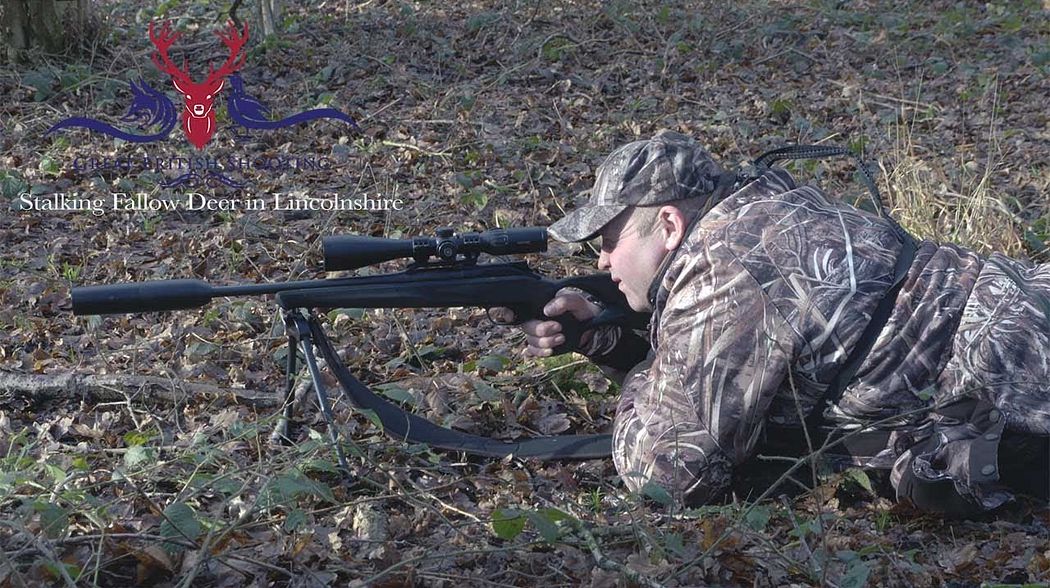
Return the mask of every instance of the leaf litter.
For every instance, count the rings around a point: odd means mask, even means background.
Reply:
[[[842,143],[926,182],[919,201],[899,173],[879,178],[906,225],[928,238],[952,239],[1045,261],[1048,230],[1046,11],[1037,2],[1009,3],[589,3],[303,3],[286,7],[285,30],[277,41],[256,42],[245,78],[262,101],[290,112],[326,100],[362,121],[360,136],[321,123],[253,137],[260,153],[324,153],[336,162],[335,170],[253,176],[255,192],[338,192],[403,197],[405,209],[389,214],[288,212],[68,215],[10,210],[21,192],[150,190],[150,179],[113,171],[85,175],[69,169],[76,158],[142,154],[141,149],[87,135],[43,136],[59,115],[117,113],[123,68],[163,85],[148,65],[145,26],[152,15],[131,2],[102,2],[115,41],[84,63],[46,61],[0,74],[6,102],[0,148],[0,187],[8,221],[0,227],[0,370],[28,374],[140,374],[279,394],[283,387],[282,325],[269,299],[218,299],[206,311],[74,319],[67,308],[70,284],[192,277],[223,283],[301,279],[319,276],[321,235],[348,233],[406,237],[446,225],[468,230],[550,223],[573,206],[605,152],[665,126],[695,135],[728,163],[788,141]],[[470,459],[392,442],[366,417],[337,402],[336,416],[354,472],[346,482],[335,465],[323,420],[307,398],[288,447],[268,443],[277,415],[222,395],[165,400],[128,388],[111,399],[0,396],[0,587],[41,584],[196,586],[456,585],[955,585],[1039,583],[1050,577],[1047,505],[1022,500],[993,519],[951,521],[916,513],[877,496],[879,481],[855,470],[782,485],[763,502],[752,502],[774,478],[740,486],[726,503],[676,510],[656,488],[641,497],[625,493],[608,461],[564,464]],[[608,429],[618,391],[578,358],[526,362],[515,329],[489,325],[482,310],[344,310],[325,317],[354,372],[397,402],[441,424],[500,438]],[[1007,213],[1002,228],[973,237],[962,224],[970,185],[981,179]],[[529,261],[549,276],[594,271],[588,249],[554,247]],[[861,194],[845,165],[822,162],[795,170],[851,198]],[[168,7],[166,15],[191,24],[198,42],[222,15],[198,4]],[[170,139],[150,153],[178,156],[181,142]]]

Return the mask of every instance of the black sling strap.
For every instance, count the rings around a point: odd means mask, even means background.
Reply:
[[[315,345],[336,377],[344,394],[353,406],[373,412],[380,422],[386,434],[404,442],[423,443],[435,448],[451,451],[459,451],[481,456],[502,458],[512,455],[519,458],[578,460],[608,458],[611,454],[611,435],[564,435],[527,439],[510,442],[461,432],[440,426],[420,416],[407,412],[395,404],[377,395],[351,374],[349,370],[342,362],[314,316],[306,318]],[[321,382],[315,378],[314,387],[321,386]]]
[[[772,164],[778,161],[805,159],[818,159],[830,157],[847,156],[853,159],[860,174],[863,183],[870,193],[877,212],[880,216],[892,219],[886,212],[879,192],[871,172],[857,154],[842,147],[817,145],[789,145],[768,151],[756,158],[752,164],[753,168],[747,173],[756,177],[767,171]]]
[[[824,398],[826,403],[837,404],[846,387],[853,378],[860,366],[867,357],[882,330],[885,326],[895,306],[898,294],[906,278],[916,251],[916,243],[909,235],[904,241],[895,266],[893,283],[883,296],[874,310],[870,320],[845,361],[828,386]]]

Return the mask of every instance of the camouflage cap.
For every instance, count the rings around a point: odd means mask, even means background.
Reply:
[[[559,241],[568,242],[584,241],[592,238],[620,213],[632,206],[656,205],[688,198],[709,197],[714,191],[721,169],[701,146],[691,138],[676,132],[662,130],[651,139],[632,142],[613,151],[598,168],[589,201],[549,227],[547,232]]]

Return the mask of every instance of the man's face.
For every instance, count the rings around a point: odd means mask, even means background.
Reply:
[[[665,240],[659,231],[650,231],[649,214],[633,214],[636,209],[628,209],[613,220],[599,233],[601,240],[601,249],[597,269],[610,272],[613,281],[617,283],[619,290],[624,293],[631,308],[642,312],[651,311],[648,299],[648,290],[660,264],[668,251],[664,246]]]

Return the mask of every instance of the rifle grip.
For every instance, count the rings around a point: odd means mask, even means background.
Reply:
[[[558,355],[578,350],[581,338],[586,329],[585,323],[578,320],[570,313],[567,312],[551,319],[561,324],[561,332],[565,339],[563,343],[553,348],[553,354]]]

